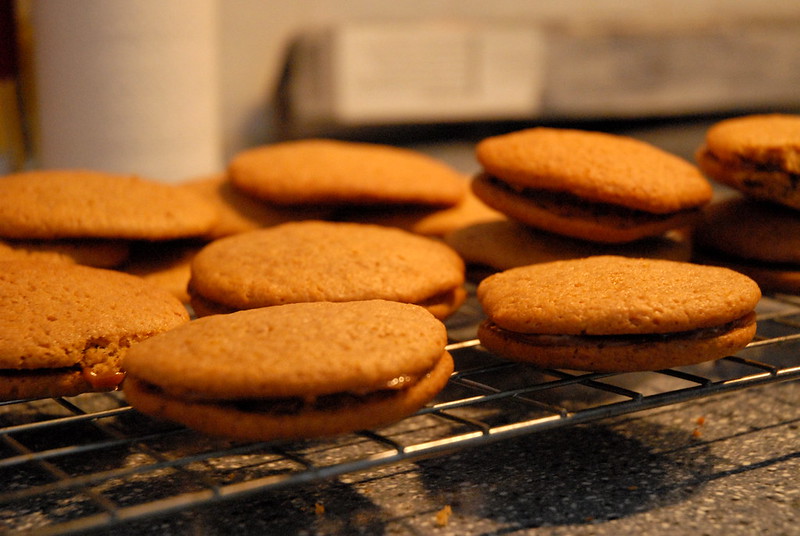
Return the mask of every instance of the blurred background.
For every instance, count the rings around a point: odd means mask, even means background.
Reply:
[[[560,2],[521,0],[407,0],[400,2],[372,0],[36,0],[2,0],[2,171],[31,167],[84,167],[139,174],[170,182],[223,169],[228,158],[245,147],[297,137],[324,136],[403,143],[473,139],[493,130],[547,123],[598,126],[613,122],[669,121],[760,111],[795,111],[800,109],[800,3],[795,0],[564,0]]]

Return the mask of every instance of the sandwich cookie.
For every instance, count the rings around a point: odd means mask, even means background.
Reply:
[[[216,208],[197,195],[184,189],[135,177],[83,170],[39,170],[8,175],[0,179],[0,237],[15,239],[55,239],[78,238],[143,240],[166,240],[199,236],[208,232],[217,219]]]
[[[462,175],[442,162],[414,150],[378,144],[318,139],[307,139],[251,148],[235,155],[229,164],[228,171],[231,181],[240,189],[262,200],[279,205],[368,205],[372,204],[453,206],[463,199],[468,186]]]
[[[0,261],[0,343],[0,400],[46,397],[71,396],[86,392],[114,390],[123,379],[122,358],[129,349],[142,340],[175,327],[190,320],[185,307],[172,295],[134,276],[114,271],[77,265],[32,261]]]
[[[478,338],[483,346],[500,357],[531,363],[539,367],[605,372],[656,370],[714,360],[737,352],[751,341],[756,331],[755,308],[761,296],[759,286],[745,275],[725,268],[664,260],[627,258],[616,256],[597,256],[583,259],[559,261],[516,268],[489,276],[479,284],[476,295],[488,318],[478,327]]]
[[[458,254],[440,241],[393,228],[365,224],[306,221],[290,223],[220,239],[205,246],[192,261],[189,285],[190,303],[198,316],[298,302],[331,301],[335,302],[382,299],[415,304],[425,307],[438,318],[444,319],[454,312],[466,299],[464,264]]]
[[[800,293],[800,211],[769,202],[739,195],[714,203],[705,208],[703,218],[695,230],[696,249],[695,262],[725,266],[747,275],[756,281],[763,291],[775,292]]]
[[[143,413],[182,424],[207,434],[243,440],[299,439],[334,435],[386,425],[414,413],[435,397],[446,384],[453,370],[453,360],[445,350],[447,335],[443,324],[419,306],[375,300],[343,303],[325,302],[290,304],[201,318],[135,346],[125,357],[124,364],[128,374],[123,387],[129,404]]]
[[[763,114],[738,117],[721,121],[711,126],[706,134],[704,145],[697,150],[696,159],[700,168],[707,176],[748,196],[776,202],[800,210],[800,139],[800,115],[778,114]]]
[[[712,199],[712,188],[700,171],[690,163],[645,142],[624,136],[568,129],[534,128],[483,139],[476,147],[476,156],[484,171],[473,179],[472,187],[477,196],[489,205],[513,219],[549,232],[597,242],[620,243],[663,234],[668,230],[685,227],[694,221],[702,207]]]

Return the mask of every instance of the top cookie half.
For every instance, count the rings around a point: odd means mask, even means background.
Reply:
[[[712,196],[711,185],[693,164],[645,142],[624,136],[569,129],[534,128],[483,139],[476,147],[476,156],[485,173],[472,184],[476,193],[489,204],[522,222],[553,232],[584,239],[613,242],[622,242],[659,234],[687,223],[688,216],[710,201]]]
[[[519,333],[584,335],[619,335],[687,332],[722,325],[740,318],[754,310],[762,293],[754,281],[740,273],[724,268],[658,259],[638,259],[614,256],[596,256],[514,268],[488,277],[478,286],[477,295],[488,317],[502,328]]]
[[[299,302],[331,301],[335,302],[380,299],[419,304],[443,319],[464,302],[464,264],[458,254],[442,242],[398,229],[366,224],[310,221],[292,222],[220,239],[205,246],[192,260],[189,288],[193,307],[198,315]]]
[[[462,175],[442,162],[412,150],[383,145],[319,139],[310,139],[273,144],[246,150],[236,155],[229,164],[228,170],[232,182],[243,191],[271,203],[282,205],[319,204],[330,205],[355,204],[413,204],[453,206],[463,199],[468,184]]]
[[[159,386],[172,395],[209,399],[238,399],[294,396],[303,397],[350,391],[374,390],[399,377],[424,375],[442,357],[447,339],[444,325],[421,307],[382,300],[371,300],[341,303],[325,302],[290,304],[210,316],[195,320],[163,337],[154,338],[147,345],[126,354],[125,366],[130,375]]]
[[[216,221],[218,216],[215,207],[194,193],[173,186],[126,175],[118,175],[86,170],[37,170],[0,177],[0,237],[26,239],[86,238],[146,240],[164,240],[205,235]]]
[[[173,328],[190,320],[185,307],[169,293],[137,277],[119,272],[82,266],[31,261],[0,261],[0,296],[3,306],[0,310],[0,369],[23,369],[88,367],[111,358],[119,358],[133,343]]]

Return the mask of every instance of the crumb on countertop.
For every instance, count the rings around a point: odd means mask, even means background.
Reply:
[[[436,526],[441,527],[446,526],[452,513],[451,505],[446,505],[436,513],[435,524]]]
[[[702,433],[702,428],[705,424],[705,417],[700,415],[695,422],[696,426],[692,432],[692,437],[697,438],[701,437]]]

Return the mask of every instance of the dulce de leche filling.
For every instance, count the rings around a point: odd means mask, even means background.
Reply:
[[[125,373],[119,370],[105,367],[96,367],[86,368],[82,369],[82,377],[96,390],[114,390],[121,384],[125,377]]]
[[[482,327],[495,333],[505,339],[511,340],[530,345],[552,347],[572,347],[580,345],[595,346],[615,346],[638,345],[657,342],[668,342],[674,340],[698,340],[714,338],[735,330],[749,325],[755,322],[756,317],[754,312],[751,312],[740,318],[722,325],[700,329],[668,333],[613,335],[571,335],[520,333],[506,330],[487,320]]]
[[[223,400],[211,399],[196,393],[180,397],[184,401],[228,406],[244,412],[290,415],[308,411],[337,411],[348,407],[375,402],[390,398],[430,376],[431,371],[419,375],[403,374],[375,386],[361,389],[321,395],[309,395],[280,397],[247,398],[235,400]],[[155,395],[171,398],[171,395],[158,386],[151,383],[139,380],[143,387]]]
[[[725,159],[722,158],[707,147],[703,147],[700,152],[700,157],[711,160],[722,166],[734,171],[739,170],[745,170],[750,172],[779,173],[786,173],[790,178],[793,184],[800,182],[800,156],[796,153],[787,155],[783,150],[763,151],[756,160],[737,154],[731,155]]]
[[[647,223],[664,221],[674,217],[680,212],[695,213],[696,209],[660,214],[632,208],[617,204],[591,200],[580,197],[571,193],[520,186],[508,183],[493,175],[486,174],[482,176],[494,187],[513,195],[523,197],[528,201],[551,213],[567,217],[587,219],[612,219],[617,227],[630,227],[639,226]]]

